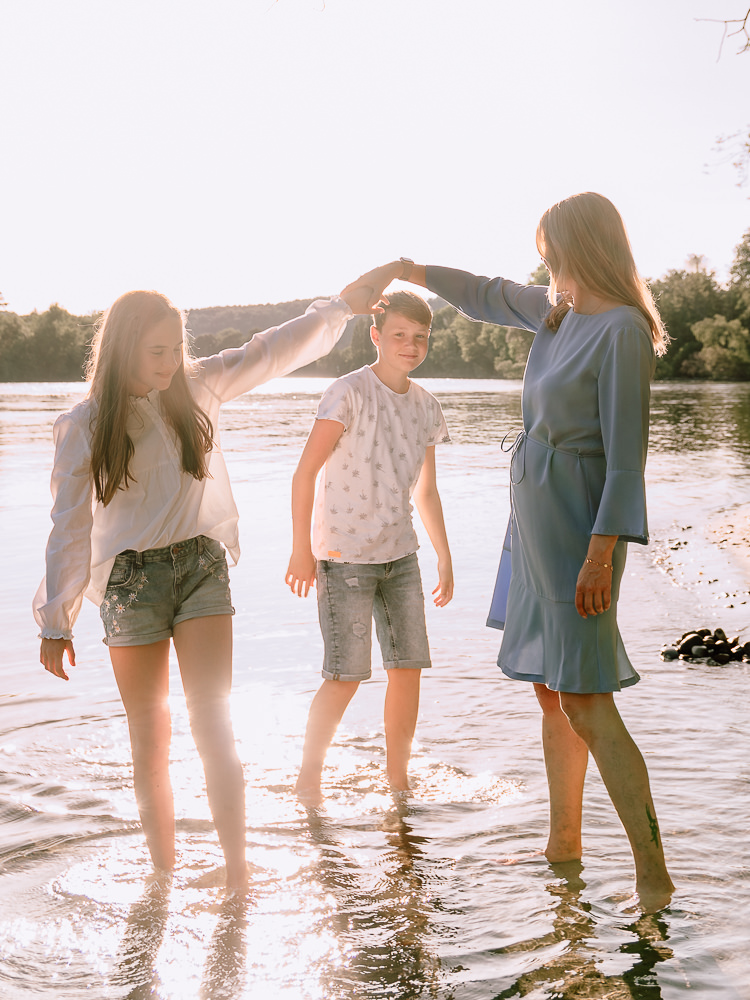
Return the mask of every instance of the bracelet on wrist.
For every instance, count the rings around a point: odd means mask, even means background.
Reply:
[[[603,568],[608,568],[611,570],[613,567],[611,563],[597,561],[587,556],[585,560],[587,563],[602,567]]]

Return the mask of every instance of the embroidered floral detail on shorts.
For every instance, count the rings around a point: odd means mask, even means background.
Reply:
[[[112,608],[114,613],[111,619],[110,631],[118,635],[120,631],[120,626],[115,615],[122,614],[136,602],[139,594],[147,582],[147,577],[146,573],[142,571],[137,581],[133,590],[129,592],[127,599],[125,603],[115,591],[106,595],[102,605],[102,610],[109,613]]]
[[[223,559],[218,565],[201,554],[198,561],[201,568],[209,573],[215,578],[221,582],[228,583],[228,573],[223,569],[224,563]]]

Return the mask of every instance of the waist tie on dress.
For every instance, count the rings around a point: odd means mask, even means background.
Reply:
[[[513,480],[513,463],[518,452],[523,443],[525,446],[526,435],[525,430],[521,430],[517,435],[514,441],[509,447],[505,445],[510,433],[509,431],[503,438],[500,445],[501,451],[506,453],[510,452],[511,457],[509,474],[511,487],[520,484],[524,477],[525,473],[525,447],[522,456],[522,470],[520,478]],[[511,491],[511,500],[512,498],[512,489]]]
[[[523,479],[525,475],[525,451],[526,433],[523,429],[517,435],[510,447],[505,445],[510,433],[509,431],[503,438],[500,445],[501,451],[506,452],[510,452],[509,485],[510,505],[510,512],[509,525],[512,532],[512,527],[514,520],[514,486],[518,485]],[[516,455],[523,444],[524,446],[521,458],[522,460],[522,469],[520,477],[515,481],[513,477],[513,465]]]

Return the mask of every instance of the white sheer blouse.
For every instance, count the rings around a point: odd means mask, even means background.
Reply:
[[[53,527],[46,550],[46,575],[34,597],[33,610],[43,638],[70,638],[84,595],[100,605],[116,554],[129,548],[138,551],[161,547],[202,534],[224,543],[235,564],[239,558],[238,515],[220,442],[218,426],[220,405],[275,377],[289,373],[330,352],[352,314],[348,305],[339,298],[315,301],[302,316],[253,337],[246,345],[200,360],[190,388],[214,427],[214,445],[209,457],[209,477],[200,482],[182,471],[179,441],[162,414],[159,389],[134,400],[127,427],[135,448],[131,464],[133,480],[126,489],[120,489],[107,507],[94,501],[90,464],[92,428],[96,415],[96,402],[90,397],[59,417],[54,425],[55,458],[51,482]]]

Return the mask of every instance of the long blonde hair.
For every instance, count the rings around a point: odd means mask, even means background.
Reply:
[[[160,393],[164,414],[180,439],[182,469],[200,481],[208,476],[206,455],[212,448],[213,429],[210,419],[194,400],[188,385],[188,376],[195,363],[188,350],[183,313],[165,296],[155,291],[137,290],[126,293],[116,300],[100,319],[87,362],[86,373],[90,384],[89,395],[98,403],[93,431],[91,466],[96,498],[106,506],[120,488],[126,489],[133,478],[129,467],[135,447],[127,432],[126,425],[131,405],[129,390],[137,345],[144,333],[164,319],[172,316],[179,321],[183,331],[183,359],[168,388]]]
[[[608,299],[636,308],[645,316],[650,328],[655,354],[665,354],[669,338],[648,287],[637,270],[623,220],[614,205],[602,195],[592,192],[584,192],[562,200],[546,211],[538,224],[536,236],[537,247],[550,272],[549,299],[553,307],[547,318],[547,326],[555,332],[573,303],[568,296],[559,297],[556,282],[562,275],[572,279],[589,291]]]

